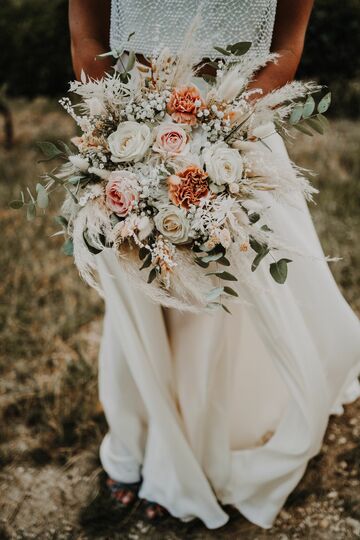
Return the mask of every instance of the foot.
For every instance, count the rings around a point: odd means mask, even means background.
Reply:
[[[144,500],[144,504],[145,516],[148,520],[153,521],[158,520],[165,517],[168,513],[166,509],[160,505],[154,502],[150,501]]]
[[[140,481],[133,483],[118,482],[110,478],[108,478],[106,482],[108,488],[109,488],[112,499],[118,502],[124,507],[131,507],[138,498],[138,493],[141,483]]]

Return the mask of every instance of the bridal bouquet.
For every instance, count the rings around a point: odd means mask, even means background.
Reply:
[[[84,280],[96,288],[96,255],[106,249],[113,250],[123,271],[155,301],[167,306],[196,310],[220,306],[228,312],[226,301],[241,297],[238,286],[242,281],[251,281],[252,274],[264,259],[274,280],[281,284],[286,280],[289,258],[275,258],[276,250],[292,248],[281,243],[281,231],[273,231],[263,219],[271,201],[292,200],[297,192],[310,199],[315,190],[297,168],[271,151],[266,139],[278,130],[283,136],[291,125],[304,132],[323,131],[324,119],[323,114],[331,102],[329,93],[317,105],[311,95],[320,88],[312,83],[293,82],[264,96],[258,94],[257,99],[246,88],[259,68],[276,59],[273,55],[260,59],[251,55],[251,43],[238,43],[218,49],[224,59],[211,63],[217,76],[197,77],[197,52],[186,45],[176,58],[166,49],[150,60],[148,67],[137,63],[134,54],[130,53],[127,64],[102,80],[91,80],[83,74],[80,82],[71,82],[70,91],[80,96],[74,106],[67,97],[59,101],[80,127],[81,134],[71,144],[47,142],[39,143],[45,160],[60,159],[62,163],[46,175],[36,188],[36,195],[30,192],[10,204],[14,208],[26,207],[29,219],[48,206],[50,193],[58,186],[66,192],[59,221],[65,236],[64,252],[74,256],[75,263]]]

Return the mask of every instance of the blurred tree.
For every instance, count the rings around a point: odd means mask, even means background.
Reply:
[[[31,97],[39,94],[54,95],[64,92],[67,81],[73,76],[69,60],[70,55],[68,26],[67,21],[67,0],[51,0],[51,2],[44,0],[0,0],[0,84],[6,81],[9,95],[25,95]]]
[[[64,93],[67,87],[67,81],[71,79],[72,75],[67,17],[68,0],[0,0],[0,84],[6,82],[9,95],[23,95],[31,97],[40,94],[55,96]],[[309,27],[303,59],[299,71],[299,77],[315,78],[335,91],[337,107],[342,112],[341,108],[350,110],[352,115],[356,114],[360,115],[360,95],[359,84],[343,82],[360,78],[360,0],[316,0]]]

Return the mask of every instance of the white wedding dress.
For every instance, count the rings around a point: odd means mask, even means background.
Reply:
[[[330,413],[342,413],[342,404],[358,397],[360,393],[357,377],[360,372],[360,332],[358,320],[340,293],[326,263],[305,201],[300,200],[298,209],[273,202],[267,224],[283,234],[283,239],[300,252],[311,253],[315,258],[299,257],[290,267],[286,285],[280,286],[273,282],[264,265],[256,270],[253,277],[263,294],[243,286],[242,295],[248,305],[231,305],[231,317],[221,310],[212,315],[198,315],[165,309],[153,304],[129,283],[112,251],[108,250],[97,256],[99,273],[106,300],[106,310],[99,366],[99,390],[109,427],[100,449],[101,462],[109,476],[117,481],[133,482],[143,478],[140,496],[163,505],[172,515],[185,520],[200,518],[208,528],[219,528],[229,519],[221,504],[232,504],[249,520],[265,528],[270,527],[286,499],[303,475],[309,459],[319,451]],[[200,2],[161,0],[114,0],[112,14],[112,47],[125,50],[127,35],[138,28],[131,46],[138,51],[148,53],[156,49],[148,29],[159,22],[164,31],[161,36],[167,45],[183,23],[189,23]],[[251,39],[261,51],[268,51],[276,7],[275,0],[208,0],[205,4],[212,18],[204,23],[204,32],[210,39],[217,26],[216,45]],[[287,157],[283,142],[277,134],[266,140],[273,151]],[[210,56],[210,45],[203,39],[204,56]],[[216,17],[227,26],[215,25]],[[241,21],[234,29],[234,20]]]

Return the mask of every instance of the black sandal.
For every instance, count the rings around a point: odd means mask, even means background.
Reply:
[[[125,508],[132,506],[138,498],[138,493],[141,485],[141,481],[130,483],[115,481],[109,477],[106,481],[106,485],[110,491],[110,495],[112,499],[116,501],[119,505]],[[121,497],[119,492],[125,492],[125,494]],[[123,501],[122,497],[123,497],[124,499],[128,498],[128,500]]]

